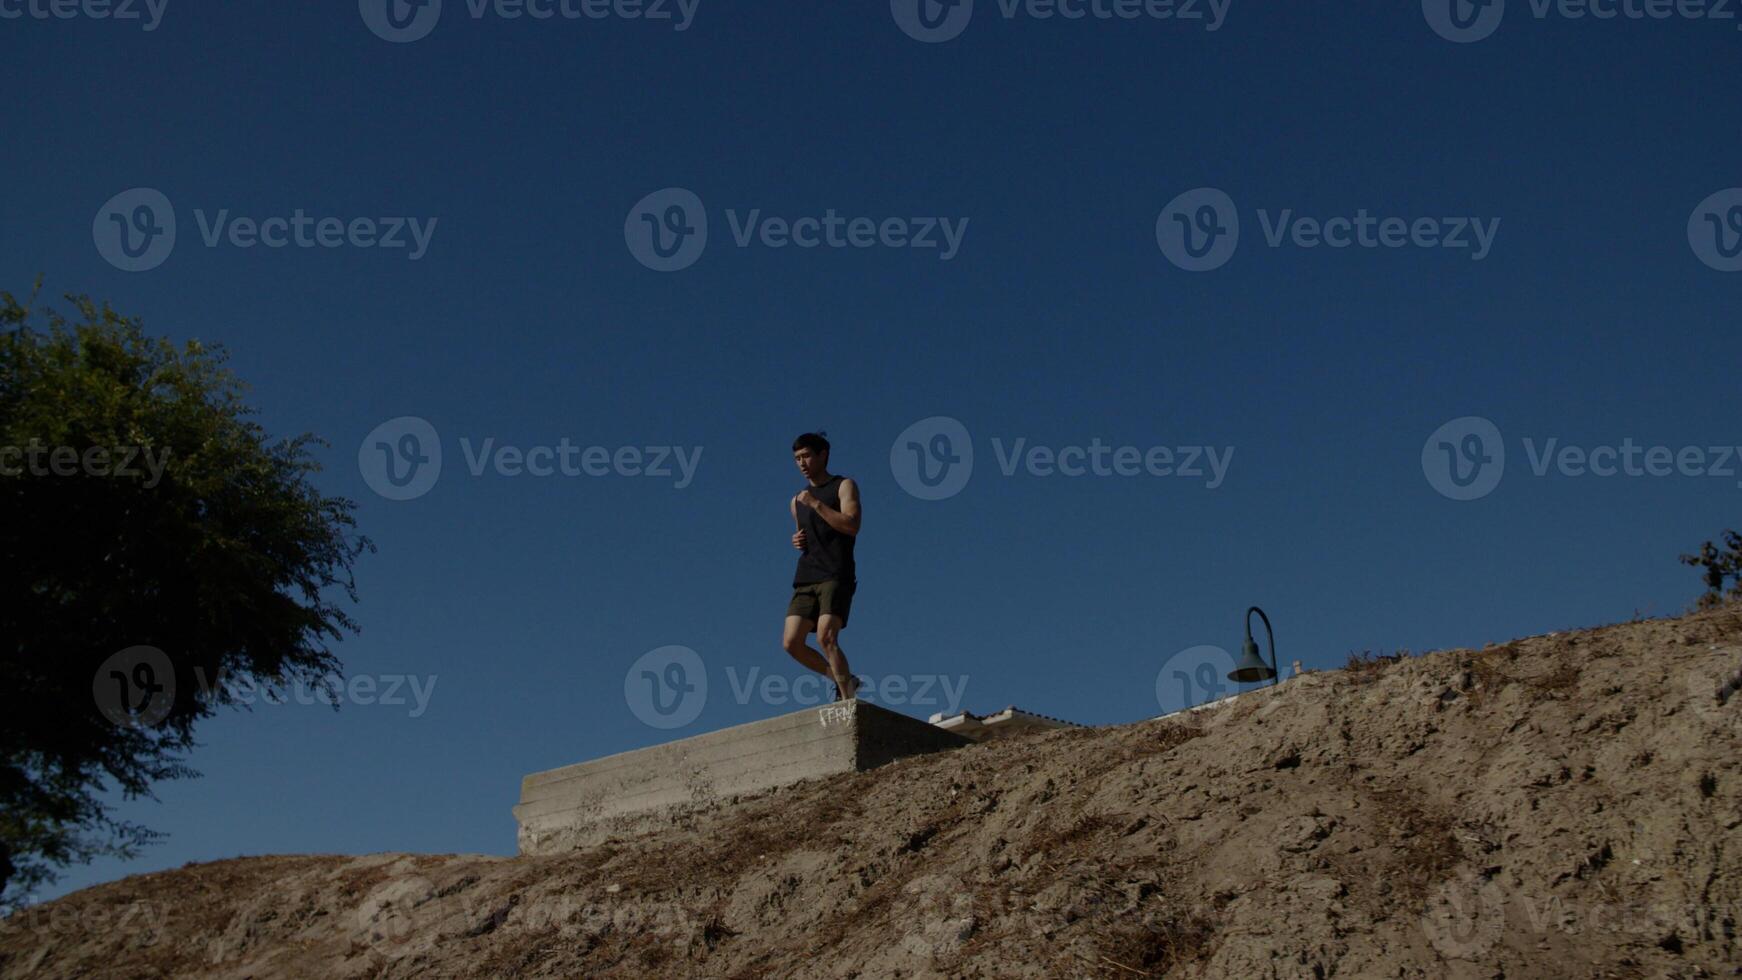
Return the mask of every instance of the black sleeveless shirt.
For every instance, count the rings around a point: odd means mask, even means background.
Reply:
[[[798,527],[805,532],[806,546],[798,560],[794,576],[794,586],[834,580],[850,586],[856,583],[854,555],[855,536],[836,531],[810,507],[798,503],[796,508]],[[823,486],[807,487],[813,496],[835,510],[840,510],[840,486],[845,477],[835,474]]]

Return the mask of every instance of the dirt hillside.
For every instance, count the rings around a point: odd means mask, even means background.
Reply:
[[[258,857],[215,862],[98,886],[14,916],[0,932],[0,977],[618,977],[1302,977],[1701,977],[1742,975],[1737,939],[1742,883],[1742,697],[1715,693],[1742,668],[1742,611],[1731,608],[1684,617],[1538,637],[1475,651],[1450,651],[1305,676],[1188,719],[1010,739],[728,802],[673,830],[551,858],[407,855]]]

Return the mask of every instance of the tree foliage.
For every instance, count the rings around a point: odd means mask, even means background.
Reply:
[[[1697,602],[1703,608],[1719,605],[1726,600],[1725,581],[1732,583],[1727,594],[1729,598],[1742,598],[1742,535],[1733,530],[1726,530],[1721,539],[1723,548],[1711,541],[1704,542],[1697,553],[1681,555],[1680,560],[1685,564],[1701,568],[1703,580],[1707,590]]]
[[[224,684],[246,679],[271,691],[297,682],[320,685],[340,667],[327,645],[356,627],[339,603],[356,601],[353,562],[371,544],[356,534],[351,501],[322,495],[313,484],[312,435],[274,440],[255,421],[221,348],[149,337],[139,321],[72,295],[70,312],[36,311],[6,292],[0,295],[0,574],[0,894],[16,897],[55,876],[55,869],[102,854],[130,855],[157,835],[143,827],[114,819],[102,796],[113,785],[126,797],[150,796],[154,781],[197,775],[183,764],[198,722],[233,701]],[[118,652],[143,645],[159,649],[171,666],[148,712],[136,701],[120,719],[103,709],[103,685],[134,678],[101,676]]]

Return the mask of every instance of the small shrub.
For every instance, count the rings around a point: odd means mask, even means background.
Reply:
[[[1375,654],[1370,651],[1350,652],[1345,667],[1346,672],[1358,682],[1366,683],[1375,680],[1388,667],[1405,659],[1410,655],[1408,651],[1404,650],[1389,654]]]
[[[1684,564],[1702,569],[1702,577],[1707,590],[1697,601],[1699,609],[1715,607],[1730,599],[1742,598],[1742,535],[1734,530],[1726,530],[1722,537],[1723,550],[1711,540],[1703,543],[1697,553],[1680,555],[1680,561]],[[1726,593],[1725,586],[1727,579],[1732,584]]]
[[[1214,923],[1198,914],[1189,914],[1157,925],[1134,924],[1122,927],[1100,936],[1097,944],[1098,966],[1114,965],[1127,976],[1137,975],[1157,977],[1164,976],[1176,967],[1207,958],[1215,948],[1217,936]],[[1097,972],[1100,977],[1120,975]]]

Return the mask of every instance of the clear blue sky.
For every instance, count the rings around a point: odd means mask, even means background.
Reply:
[[[0,20],[8,147],[0,205],[0,285],[93,293],[165,334],[226,343],[270,430],[325,435],[323,489],[352,498],[379,551],[359,565],[361,634],[336,648],[351,675],[433,677],[428,705],[262,706],[206,724],[192,779],[120,812],[173,835],[138,861],[72,870],[59,890],[192,860],[271,852],[511,851],[520,775],[796,708],[732,691],[752,669],[798,675],[776,642],[790,583],[791,438],[821,425],[866,499],[858,599],[843,643],[861,674],[966,678],[965,709],[1013,705],[1094,724],[1156,715],[1156,676],[1177,652],[1208,644],[1238,649],[1242,610],[1259,602],[1276,622],[1282,659],[1331,668],[1357,649],[1436,649],[1683,609],[1699,586],[1675,555],[1742,521],[1738,477],[1534,476],[1525,444],[1735,447],[1740,275],[1708,268],[1689,243],[1689,217],[1707,195],[1742,184],[1742,103],[1721,96],[1742,46],[1735,22],[1539,18],[1520,0],[1490,38],[1458,45],[1435,35],[1418,4],[1234,4],[1216,32],[1174,20],[1038,20],[981,0],[960,36],[931,45],[904,35],[887,5],[699,5],[686,31],[644,21],[478,18],[452,0],[427,38],[392,44],[371,33],[355,4],[172,3],[156,28],[85,18]],[[694,478],[471,476],[460,440],[470,444],[703,447]],[[957,255],[910,248],[737,247],[732,223],[758,215],[968,218]],[[1234,447],[1227,478],[1004,476],[996,453],[1018,439],[1045,446]],[[426,251],[205,246],[201,219],[288,216],[437,219]],[[1501,219],[1487,256],[1448,248],[1270,247],[1264,233],[1285,208],[1293,216]],[[1213,186],[1237,204],[1243,235],[1231,262],[1210,272],[1182,271],[1157,246],[1157,216],[1178,194]],[[379,424],[403,415],[428,420],[445,453],[441,479],[420,498],[389,501],[364,482],[357,449]],[[143,186],[172,201],[179,229],[173,254],[151,271],[123,272],[98,253],[92,221],[115,194]],[[903,491],[890,462],[898,434],[931,415],[957,419],[973,439],[974,475],[954,497],[928,501]],[[693,191],[709,214],[707,249],[688,269],[652,272],[625,245],[636,202],[667,186]],[[1423,443],[1447,421],[1488,418],[1505,440],[1505,478],[1479,500],[1451,500],[1423,472]],[[673,732],[642,723],[624,694],[631,663],[669,644],[698,652],[710,687],[698,718]]]

